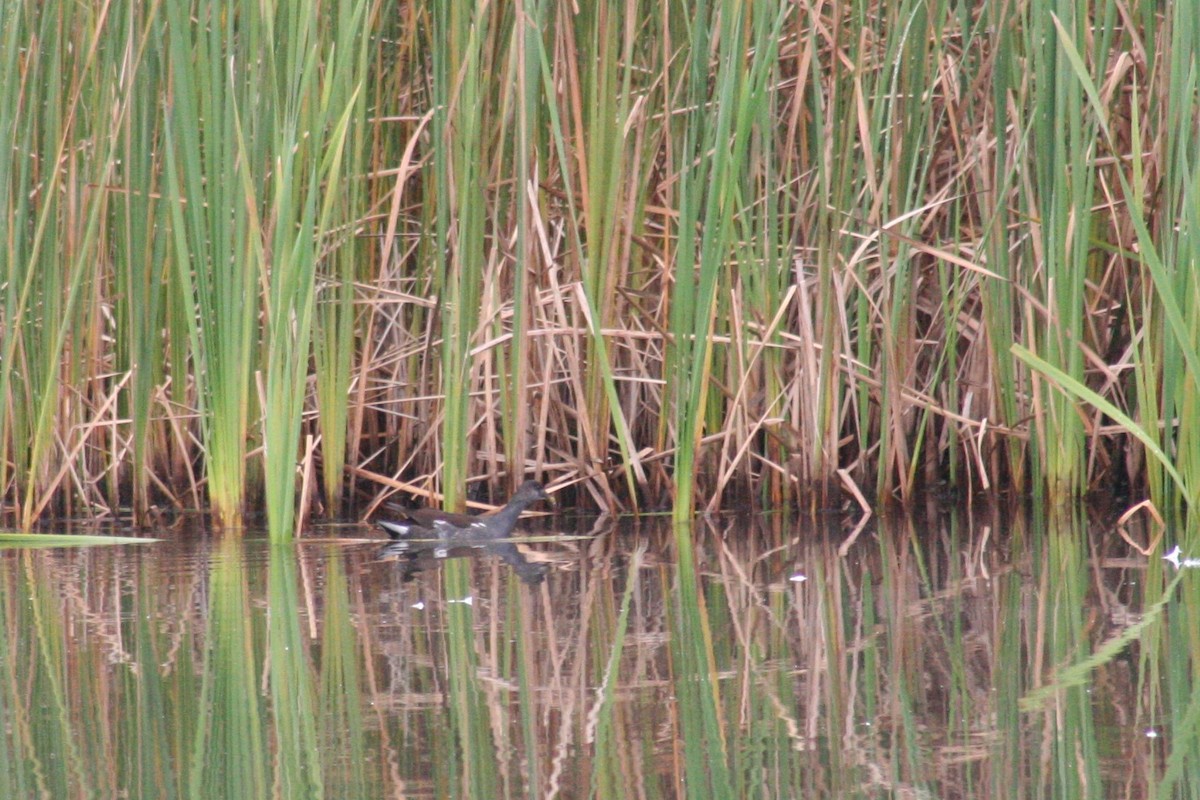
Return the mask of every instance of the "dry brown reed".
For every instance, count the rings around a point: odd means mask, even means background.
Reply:
[[[321,236],[314,292],[326,309],[351,285],[353,323],[321,350],[309,382],[301,446],[311,436],[301,497],[331,510],[347,499],[358,509],[391,486],[436,499],[450,452],[463,459],[472,497],[498,496],[525,476],[541,477],[574,505],[615,511],[671,507],[682,469],[695,478],[696,507],[822,505],[852,496],[906,502],[929,490],[1052,491],[1068,497],[1096,488],[1163,491],[1164,473],[1146,465],[1142,441],[1011,353],[1020,345],[1109,401],[1171,453],[1189,390],[1168,376],[1191,351],[1164,333],[1163,280],[1148,281],[1133,208],[1163,254],[1188,257],[1190,240],[1173,222],[1192,202],[1169,185],[1196,114],[1192,104],[1158,100],[1181,79],[1175,25],[1137,0],[1072,4],[1073,12],[1039,0],[1022,3],[717,3],[694,22],[668,3],[531,4],[463,10],[481,14],[476,67],[437,83],[432,59],[451,23],[426,4],[375,0],[364,15],[370,67],[359,114],[351,120],[345,179],[325,192],[352,192],[360,205]],[[99,146],[143,119],[139,148],[162,147],[164,128],[154,121],[171,81],[148,81],[149,99],[125,97],[114,52],[142,52],[131,68],[173,70],[169,44],[138,51],[141,34],[166,24],[149,9],[130,26],[63,13],[58,49],[39,41],[30,3],[17,4],[5,36],[24,55],[3,65],[5,271],[1,276],[0,499],[23,518],[201,504],[210,469],[198,386],[198,341],[185,322],[196,310],[175,279],[178,240],[158,156],[137,171]],[[99,64],[69,58],[70,80],[96,90],[43,97],[34,86],[49,53],[86,52],[99,41]],[[251,310],[256,386],[267,373],[268,250]],[[269,414],[260,391],[250,403],[245,457],[257,465]],[[465,393],[465,430],[447,442],[447,385]],[[470,120],[479,158],[438,166]],[[129,295],[121,260],[137,246],[148,295]],[[713,125],[729,108],[731,160],[723,172]],[[462,381],[447,376],[447,336],[466,343]],[[156,223],[138,238],[113,229],[142,208]],[[478,302],[477,314],[457,314],[449,280]],[[316,387],[340,352],[350,360],[320,395]],[[150,295],[153,315],[136,328],[123,322]],[[679,463],[681,437],[699,432],[696,454]],[[704,333],[709,346],[693,348],[679,315]],[[61,258],[90,269],[50,280]],[[78,321],[60,336],[46,328],[63,312]],[[317,313],[314,339],[344,322]],[[1185,311],[1195,282],[1174,277]],[[252,466],[244,478],[257,498],[263,469]],[[19,125],[64,144],[42,149]],[[41,103],[61,104],[62,117],[28,112]],[[476,206],[465,232],[451,210]],[[712,279],[712,302],[692,289]],[[712,167],[710,184],[687,171]],[[335,257],[353,247],[353,267]],[[48,301],[66,291],[73,306]]]

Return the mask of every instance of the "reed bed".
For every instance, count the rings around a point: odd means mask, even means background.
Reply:
[[[24,527],[45,514],[88,515],[210,505],[229,526],[263,496],[276,535],[288,536],[295,512],[344,514],[391,489],[459,505],[533,477],[573,490],[572,504],[610,510],[674,508],[678,518],[734,502],[810,507],[840,498],[908,502],[928,490],[1040,492],[1061,500],[1096,490],[1148,497],[1164,509],[1188,506],[1197,490],[1198,296],[1194,45],[1200,25],[1184,8],[1141,0],[709,2],[482,3],[316,0],[297,5],[204,0],[79,4],[23,0],[0,10],[0,500]]]

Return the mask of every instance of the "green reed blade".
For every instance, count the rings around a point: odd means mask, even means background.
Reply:
[[[1145,446],[1147,450],[1162,466],[1175,481],[1178,487],[1185,495],[1190,497],[1189,485],[1175,467],[1173,462],[1150,434],[1146,433],[1144,429],[1115,406],[1088,387],[1019,345],[1013,345],[1013,353],[1019,359],[1052,379],[1058,387],[1065,392],[1085,400],[1113,418],[1127,431]]]
[[[327,259],[318,284],[313,353],[315,369],[315,395],[321,435],[322,471],[326,500],[332,517],[339,515],[342,505],[350,408],[348,395],[356,342],[356,312],[353,304],[355,283],[368,254],[362,238],[347,230],[339,235],[335,250]],[[367,82],[372,78],[371,61],[370,13],[364,3],[339,3],[333,52],[350,55],[338,57],[340,68],[328,76],[328,107],[348,109],[344,174],[339,185],[326,183],[326,199],[333,204],[329,225],[342,225],[350,229],[368,200],[363,177],[356,173],[367,164],[370,131],[367,113]],[[387,13],[377,8],[374,13]]]
[[[151,543],[160,541],[159,539],[121,536],[24,533],[0,532],[0,547],[26,548],[31,547],[68,547],[110,545],[121,545]]]
[[[257,245],[253,250],[262,263],[261,271],[270,276],[267,297],[266,356],[267,360],[264,423],[267,510],[271,538],[284,539],[292,537],[295,513],[296,465],[309,368],[308,359],[315,300],[317,249],[333,227],[337,193],[328,189],[340,185],[348,129],[359,89],[355,88],[334,107],[318,82],[319,8],[311,3],[291,8],[282,21],[291,25],[286,47],[267,61],[268,72],[284,87],[276,130],[274,179],[268,204],[274,235],[269,266],[264,252]],[[324,53],[323,65],[327,79],[347,72],[362,63],[353,50]],[[365,13],[365,4],[359,1],[353,13],[337,19],[350,27],[349,36],[358,30]],[[243,172],[243,187],[247,209],[258,207],[256,187]]]
[[[433,12],[434,40],[441,45],[433,47],[433,85],[434,187],[438,198],[435,238],[435,286],[439,296],[441,316],[441,384],[444,408],[442,470],[446,503],[457,508],[464,500],[461,494],[471,471],[469,461],[472,359],[470,352],[479,317],[480,277],[485,257],[483,198],[485,194],[482,130],[486,87],[482,81],[483,33],[490,26],[491,10],[486,4],[463,4],[444,1],[436,3]]]
[[[203,18],[192,23],[190,2],[165,0],[169,55],[174,91],[164,130],[167,194],[174,248],[173,271],[188,312],[186,316],[208,479],[208,493],[219,520],[234,527],[241,517],[248,473],[247,456],[253,401],[251,390],[258,333],[259,259],[254,258],[254,241],[262,232],[253,230],[242,190],[245,181],[259,183],[251,171],[268,168],[262,147],[269,137],[269,105],[257,101],[259,89],[272,87],[261,72],[262,62],[254,48],[263,35],[258,9],[216,1],[202,5]],[[245,135],[239,138],[234,127],[239,114]],[[246,67],[238,72],[228,69],[231,60]]]

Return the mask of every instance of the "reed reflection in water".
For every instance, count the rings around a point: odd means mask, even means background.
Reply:
[[[1134,528],[1122,536],[1070,516],[1048,522],[1045,513],[1010,520],[949,512],[923,519],[826,520],[821,528],[776,516],[696,522],[690,559],[681,565],[672,532],[661,519],[573,524],[568,538],[406,557],[374,543],[302,542],[281,546],[156,530],[168,542],[140,547],[0,551],[0,796],[9,797],[455,797],[1147,797],[1182,793],[1198,753],[1194,729],[1198,576],[1135,549],[1152,535]]]

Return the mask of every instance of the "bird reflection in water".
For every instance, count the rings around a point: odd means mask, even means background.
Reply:
[[[457,542],[430,540],[398,539],[389,543],[379,551],[378,558],[382,560],[395,558],[399,560],[402,578],[406,582],[410,581],[419,573],[452,558],[477,557],[482,554],[494,555],[510,566],[524,584],[535,585],[541,583],[550,567],[546,563],[530,561],[512,541],[500,540],[478,542],[467,545]]]

